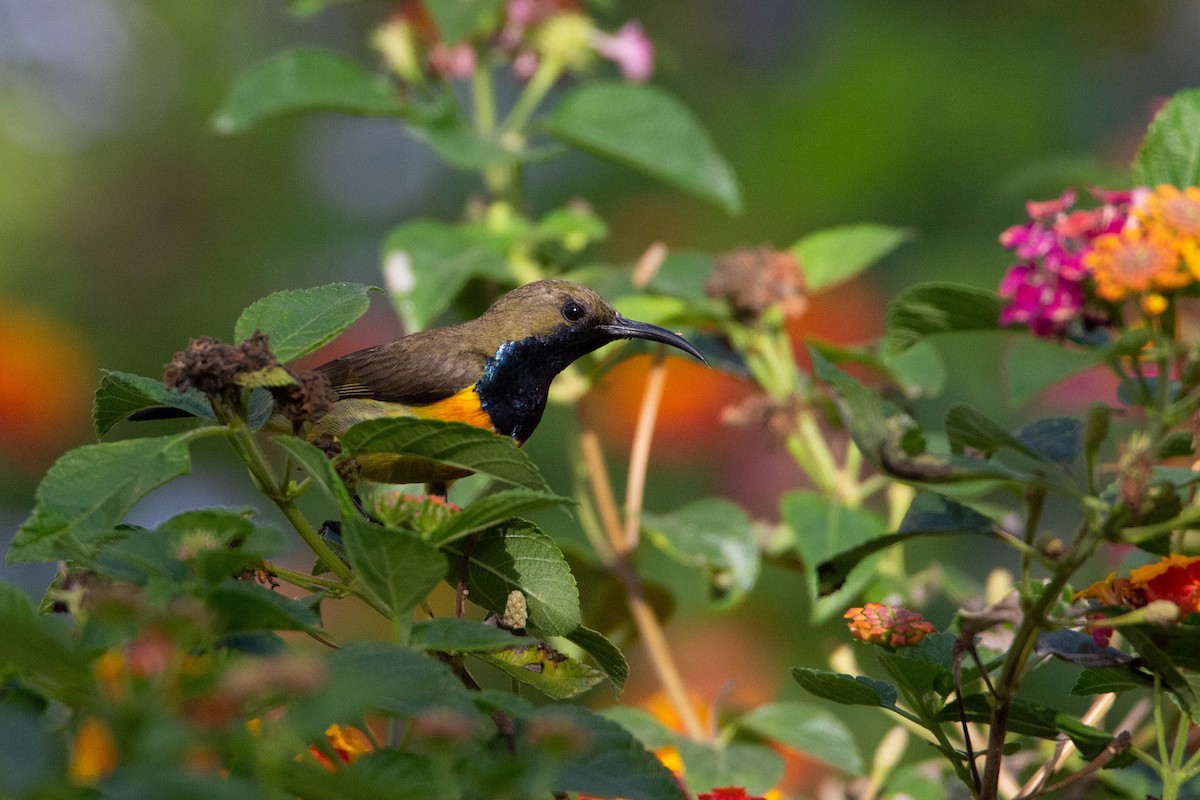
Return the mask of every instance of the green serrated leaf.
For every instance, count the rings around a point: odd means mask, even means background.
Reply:
[[[618,695],[622,692],[629,673],[628,663],[622,651],[599,632],[581,625],[565,637],[594,659],[597,665],[605,673]]]
[[[462,652],[488,652],[513,647],[528,647],[536,644],[536,640],[527,636],[518,636],[507,630],[477,621],[463,618],[445,617],[415,622],[408,645],[418,650],[455,653]]]
[[[736,724],[738,728],[781,744],[856,777],[863,773],[863,762],[853,735],[844,723],[828,710],[799,702],[781,701],[760,706],[740,718]]]
[[[91,672],[86,661],[71,647],[69,629],[57,619],[38,616],[29,598],[16,586],[0,581],[0,671],[6,674],[11,670],[28,677],[32,685],[43,686],[60,699],[77,701],[87,690],[91,681]]]
[[[572,499],[550,493],[521,489],[511,489],[487,495],[474,501],[459,513],[449,516],[445,522],[429,535],[430,542],[441,545],[516,517],[549,507],[568,505],[575,503]]]
[[[419,458],[487,475],[502,482],[549,494],[548,486],[534,464],[513,439],[462,423],[401,417],[390,417],[365,420],[352,426],[341,438],[344,454],[351,456],[373,453],[387,453]]]
[[[1071,376],[1100,363],[1100,355],[1094,350],[1073,347],[1060,342],[1028,336],[1021,336],[1016,338],[1005,357],[1005,371],[1009,392],[1009,402],[1014,406],[1019,406],[1031,400],[1042,391]]]
[[[818,593],[824,595],[837,589],[856,566],[874,553],[913,538],[947,535],[970,534],[996,536],[994,523],[987,517],[945,496],[931,492],[922,492],[917,494],[896,533],[873,538],[860,545],[838,553],[817,565]]]
[[[1069,692],[1073,695],[1087,696],[1111,692],[1116,693],[1143,688],[1152,685],[1153,681],[1143,674],[1132,670],[1114,667],[1083,669]]]
[[[870,223],[863,223],[819,231],[806,236],[789,249],[800,260],[808,290],[815,292],[848,280],[866,269],[912,237],[912,232],[906,229]]]
[[[1200,724],[1200,694],[1197,687],[1176,665],[1173,658],[1156,643],[1152,635],[1138,626],[1126,626],[1122,631],[1122,635],[1144,660],[1149,671],[1159,676],[1164,687],[1171,692],[1194,723]]]
[[[810,597],[815,599],[818,594],[818,567],[839,553],[852,549],[883,535],[887,528],[879,515],[865,509],[851,509],[816,494],[796,491],[785,494],[781,501],[781,518],[792,532],[797,552],[803,561]],[[860,589],[870,576],[864,574],[853,586],[846,587],[846,596]],[[839,576],[839,585],[828,587],[830,592],[840,589],[848,574],[850,570]],[[818,609],[814,607],[814,614],[820,619],[832,612],[824,607]]]
[[[842,704],[872,706],[891,708],[895,706],[898,695],[896,686],[864,676],[853,676],[812,668],[794,668],[792,672],[793,678],[806,690],[818,697]]]
[[[646,710],[632,706],[617,705],[606,708],[598,712],[603,717],[621,726],[644,744],[647,748],[656,749],[670,745],[674,745],[677,735],[665,727],[659,719]]]
[[[1162,184],[1169,184],[1181,188],[1200,185],[1200,90],[1191,89],[1179,92],[1160,110],[1151,123],[1135,157],[1132,168],[1135,185],[1153,187]]]
[[[961,453],[964,448],[972,448],[989,456],[999,449],[1007,447],[1032,458],[1040,459],[1044,458],[1040,453],[1028,447],[1004,428],[972,407],[964,403],[956,403],[949,408],[945,416],[944,425],[947,437],[953,450]]]
[[[478,658],[494,666],[520,682],[534,688],[552,698],[562,700],[577,696],[605,679],[604,673],[575,659],[558,652],[546,645],[540,644],[534,646],[473,654]]]
[[[212,120],[213,129],[224,134],[238,133],[269,117],[305,111],[335,111],[357,115],[400,116],[404,109],[393,86],[386,76],[367,72],[348,58],[331,52],[298,50],[279,54],[242,72],[237,78],[227,98]]]
[[[452,224],[429,220],[416,220],[392,229],[384,240],[382,251],[384,266],[390,277],[391,299],[410,331],[423,330],[448,308],[468,281],[477,277],[508,281],[512,280],[504,251],[491,242],[484,231],[470,225]]]
[[[182,393],[167,389],[161,380],[110,370],[102,370],[102,379],[94,397],[92,417],[97,437],[102,438],[117,424],[135,412],[149,408],[167,406],[185,411],[192,416],[209,419],[213,418],[212,409],[206,397],[200,391],[192,389]]]
[[[84,555],[87,546],[112,534],[114,528],[142,497],[173,478],[189,473],[191,468],[189,446],[197,430],[169,436],[85,445],[63,455],[50,467],[35,493],[36,502],[32,513],[15,534],[5,562],[71,559]]]
[[[496,614],[503,613],[510,593],[515,590],[525,594],[528,616],[528,627],[546,635],[567,636],[581,625],[578,587],[561,551],[551,538],[527,521],[516,520],[485,532],[478,540],[458,541],[442,547],[451,561],[450,580],[464,576],[471,601]],[[464,553],[469,550],[467,569],[463,570]]]
[[[711,600],[719,607],[730,607],[753,588],[760,570],[760,555],[748,515],[740,506],[724,500],[710,498],[701,500],[669,514],[643,514],[643,524],[647,539],[677,561],[704,570],[707,576]]]
[[[999,315],[1005,302],[992,291],[953,283],[931,282],[911,286],[899,294],[889,305],[886,317],[887,334],[885,341],[885,349],[892,352],[900,352],[921,342],[925,337],[942,333],[999,329]]]
[[[225,635],[250,631],[298,630],[305,631],[315,630],[320,625],[320,619],[314,610],[307,605],[282,595],[256,583],[230,579],[209,593],[207,604],[216,615],[221,632]]]
[[[235,326],[234,336],[237,341],[245,340],[260,330],[268,335],[271,351],[281,363],[293,360],[316,350],[334,339],[367,311],[369,304],[369,288],[361,284],[335,283],[310,289],[279,291],[257,301],[243,312]]]
[[[684,800],[674,776],[644,745],[618,724],[582,707],[559,704],[538,709],[531,718],[556,720],[560,725],[565,722],[581,730],[591,744],[581,752],[569,756],[561,766],[553,785],[554,790],[561,793],[576,792],[601,797],[620,797],[629,800]]]
[[[658,88],[641,84],[600,81],[586,83],[567,93],[545,122],[548,132],[562,141],[603,158],[624,164],[715,202],[729,213],[741,211],[741,199],[735,175],[694,116],[677,98]]]
[[[348,490],[325,453],[313,445],[294,436],[280,435],[272,439],[278,446],[288,452],[309,474],[316,484],[322,488],[327,495],[337,503],[343,515],[352,516],[359,513]]]
[[[347,515],[343,517],[342,534],[348,559],[356,575],[396,618],[411,612],[447,574],[448,564],[444,555],[434,546],[410,532],[391,529],[370,522],[360,515]]]

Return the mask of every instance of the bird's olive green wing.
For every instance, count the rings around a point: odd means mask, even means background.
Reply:
[[[318,371],[324,373],[341,399],[363,398],[406,405],[422,405],[442,400],[475,383],[482,374],[489,354],[473,348],[451,329],[437,329],[411,335],[396,341],[352,353],[318,367]]]

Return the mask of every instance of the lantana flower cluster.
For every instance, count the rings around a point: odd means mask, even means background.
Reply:
[[[1088,326],[1107,322],[1105,306],[1136,298],[1145,314],[1154,317],[1166,311],[1169,294],[1200,280],[1200,188],[1163,185],[1153,189],[1141,188],[1127,192],[1091,191],[1101,205],[1090,209],[1075,209],[1076,194],[1069,190],[1055,200],[1027,203],[1028,222],[1008,228],[1000,237],[1000,243],[1020,259],[1005,276],[998,289],[1001,295],[1012,300],[1001,313],[1001,324],[1024,324],[1037,336],[1062,336],[1077,319]]]
[[[863,642],[883,645],[895,648],[916,645],[928,635],[936,630],[933,624],[925,620],[919,613],[877,602],[868,602],[865,606],[852,608],[844,614],[844,618],[850,620],[848,626],[852,635]]]
[[[480,46],[485,44],[511,62],[513,73],[522,80],[530,80],[544,60],[551,59],[568,71],[583,69],[597,56],[612,61],[626,80],[645,81],[653,74],[655,49],[637,21],[628,21],[614,33],[604,32],[570,0],[508,0],[498,31],[486,42],[469,39],[457,42],[445,42],[434,19],[420,0],[404,0],[376,35],[373,42],[397,74],[408,83],[418,84],[430,77],[448,80],[466,80],[474,73],[480,58],[488,58]]]
[[[1176,606],[1180,617],[1200,611],[1200,556],[1187,556],[1172,554],[1148,565],[1132,569],[1127,577],[1118,578],[1115,572],[1075,594],[1075,600],[1092,599],[1099,601],[1102,605],[1135,609],[1144,607],[1156,601],[1167,601]]]

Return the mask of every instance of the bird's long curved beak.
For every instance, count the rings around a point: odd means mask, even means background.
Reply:
[[[680,335],[663,328],[647,323],[630,320],[619,315],[612,323],[600,326],[600,330],[614,339],[623,338],[627,339],[635,338],[658,342],[672,346],[693,356],[708,366],[707,360],[698,349]]]

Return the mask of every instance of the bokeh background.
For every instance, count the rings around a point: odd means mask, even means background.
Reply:
[[[38,477],[60,452],[91,439],[89,409],[101,366],[150,376],[193,335],[229,336],[240,309],[268,292],[338,281],[380,282],[378,247],[388,228],[415,217],[457,219],[478,181],[451,171],[394,122],[321,115],[274,121],[236,138],[217,136],[208,123],[239,69],[288,46],[325,46],[376,63],[364,41],[389,4],[367,0],[299,19],[288,14],[283,0],[0,0],[0,544],[5,543],[30,509]],[[1200,84],[1200,10],[1192,1],[956,2],[769,0],[612,1],[600,15],[612,26],[637,17],[659,49],[656,80],[685,98],[740,177],[746,210],[737,218],[627,171],[577,155],[531,170],[528,191],[535,214],[580,195],[590,199],[613,233],[595,257],[616,263],[632,261],[650,242],[713,251],[767,243],[784,248],[815,229],[866,220],[910,227],[917,237],[859,281],[814,299],[796,333],[841,341],[863,341],[880,333],[885,300],[904,285],[937,277],[994,287],[1008,262],[996,234],[1023,217],[1023,200],[1057,195],[1064,185],[1117,184],[1157,104],[1178,89]],[[720,410],[746,393],[740,382],[678,363],[667,395],[647,506],[664,512],[709,492],[739,500],[765,520],[776,514],[779,493],[796,485],[796,473],[766,437],[719,426]],[[693,681],[733,677],[752,701],[768,698],[786,679],[786,665],[816,658],[817,646],[843,638],[833,627],[812,636],[791,574],[767,570],[762,591],[747,606],[719,621],[724,633],[690,630],[686,596],[675,632]],[[249,502],[248,484],[215,447],[202,446],[194,475],[136,509],[136,522],[155,523],[184,507]],[[952,395],[993,413],[1018,417],[1025,411],[1004,408],[996,340],[983,337],[946,352]],[[586,406],[616,460],[627,444],[645,365],[634,361],[610,374]],[[385,301],[336,346],[343,351],[395,337],[401,330]],[[552,474],[566,474],[561,420],[552,416],[528,446]],[[1,574],[40,594],[50,566],[6,567]],[[738,666],[751,653],[758,663],[752,674]]]

